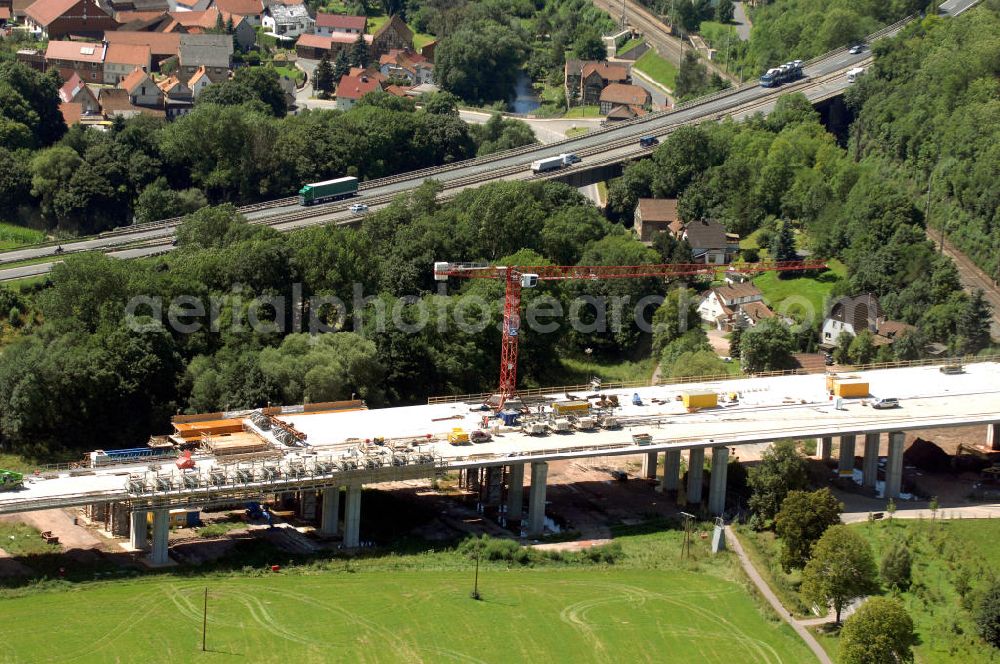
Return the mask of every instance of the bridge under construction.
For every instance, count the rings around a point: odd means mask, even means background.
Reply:
[[[176,417],[170,434],[153,438],[150,447],[120,452],[94,451],[87,466],[28,475],[22,489],[0,493],[0,514],[85,505],[92,514],[113,514],[122,535],[129,534],[132,548],[150,551],[151,564],[167,563],[170,510],[195,509],[296,493],[318,513],[318,533],[326,537],[342,536],[346,548],[360,545],[362,486],[393,481],[434,477],[458,471],[467,487],[479,492],[484,508],[532,538],[543,533],[548,462],[564,459],[643,454],[645,476],[653,479],[662,464],[659,490],[678,493],[688,505],[703,504],[706,449],[712,456],[705,509],[714,516],[725,513],[728,455],[737,446],[787,439],[817,439],[820,456],[829,458],[834,436],[840,438],[839,467],[842,474],[853,472],[857,444],[863,445],[862,483],[891,498],[901,493],[904,431],[984,424],[983,446],[1000,450],[1000,362],[967,363],[960,373],[944,373],[939,366],[902,367],[841,374],[788,375],[608,389],[595,385],[576,390],[525,396],[508,401],[505,412],[494,412],[475,399],[440,399],[426,405],[368,410],[360,400]],[[898,399],[898,408],[875,409],[874,398]],[[883,441],[887,442],[883,481],[878,480]],[[682,451],[687,456],[687,483],[681,487]],[[145,526],[151,512],[153,525],[151,547]]]

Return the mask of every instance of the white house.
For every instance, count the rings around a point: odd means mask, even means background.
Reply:
[[[360,34],[365,32],[367,19],[363,16],[357,16],[325,13],[319,11],[316,15],[315,30],[315,34],[323,36],[329,36],[335,32],[351,34]]]
[[[730,330],[738,324],[747,327],[753,327],[762,320],[773,317],[774,313],[763,301],[762,293],[756,286],[748,282],[732,283],[710,289],[700,303],[697,310],[703,320],[714,325],[720,330]]]
[[[272,4],[263,11],[262,24],[266,32],[270,35],[286,38],[294,38],[304,34],[312,32],[315,23],[304,4]]]
[[[899,337],[916,328],[900,321],[887,320],[877,298],[874,294],[869,293],[853,297],[842,297],[834,303],[824,321],[821,332],[820,348],[831,349],[835,347],[841,334],[846,332],[855,337],[866,329],[873,334],[875,345],[891,344]]]

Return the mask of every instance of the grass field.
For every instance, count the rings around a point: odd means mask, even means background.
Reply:
[[[635,63],[634,68],[639,70],[655,81],[672,90],[674,89],[677,72],[676,66],[661,57],[651,48],[639,58]]]
[[[273,573],[255,572],[203,576],[165,574],[137,579],[90,583],[68,589],[62,581],[53,588],[8,595],[0,624],[0,660],[11,662],[187,662],[191,661],[316,662],[341,661],[385,662],[664,661],[790,664],[811,661],[809,652],[786,625],[772,616],[762,617],[757,603],[746,591],[731,553],[711,558],[704,540],[695,540],[695,562],[680,564],[678,557],[681,533],[673,532],[622,537],[624,556],[617,564],[540,564],[530,567],[483,562],[478,582],[483,601],[471,600],[472,561],[453,552],[392,556],[349,562],[339,560]],[[205,587],[208,591],[208,654],[199,652]]]
[[[305,73],[295,67],[287,66],[274,66],[274,68],[281,76],[289,78],[299,83],[305,78]]]
[[[638,362],[626,361],[608,361],[600,359],[586,358],[562,357],[560,361],[564,371],[567,384],[583,383],[589,381],[591,377],[596,376],[605,381],[626,381],[649,380],[652,376],[655,366],[654,358],[648,358]]]
[[[564,116],[566,118],[592,118],[601,117],[601,115],[599,107],[594,105],[588,105],[584,106],[574,106],[567,111]]]
[[[623,44],[622,46],[617,48],[616,52],[617,56],[627,52],[636,46],[644,42],[646,38],[642,37],[637,37],[631,39]]]
[[[36,244],[45,240],[45,234],[41,231],[35,230],[12,224],[0,222],[0,250],[6,250],[27,245]]]
[[[846,267],[838,261],[830,260],[828,269],[816,276],[807,276],[791,278],[780,278],[776,272],[765,272],[754,278],[753,283],[760,289],[767,304],[772,308],[800,320],[804,317],[813,316],[813,320],[817,320],[823,316],[825,311],[824,305],[833,288],[839,280],[846,275]]]
[[[580,136],[585,134],[590,131],[590,127],[572,127],[565,132],[565,137],[570,138]]]

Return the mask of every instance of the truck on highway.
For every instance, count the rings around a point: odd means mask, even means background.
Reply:
[[[357,194],[359,182],[357,177],[343,177],[304,185],[299,192],[299,205],[307,206],[324,202],[343,199]]]
[[[864,73],[865,69],[862,67],[856,67],[851,69],[847,73],[847,78],[848,82],[852,83],[856,81],[858,77],[859,77]]]
[[[565,166],[569,166],[582,160],[576,154],[570,153],[564,153],[557,156],[538,160],[532,162],[531,167],[532,172],[537,174],[559,169]]]
[[[767,70],[759,79],[759,83],[761,87],[777,87],[785,83],[792,82],[801,78],[804,76],[803,67],[803,61],[799,60],[795,60]]]

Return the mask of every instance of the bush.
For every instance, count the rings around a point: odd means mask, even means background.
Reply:
[[[982,639],[991,645],[1000,648],[1000,582],[994,582],[982,597],[979,602],[974,615],[977,630]]]
[[[864,603],[858,611],[847,620],[841,633],[838,661],[842,664],[861,664],[889,662],[913,662],[913,656],[911,648],[915,640],[912,620],[899,601],[875,596]]]
[[[880,564],[880,574],[886,585],[905,592],[911,584],[911,557],[907,548],[902,542],[896,542],[884,555]]]

